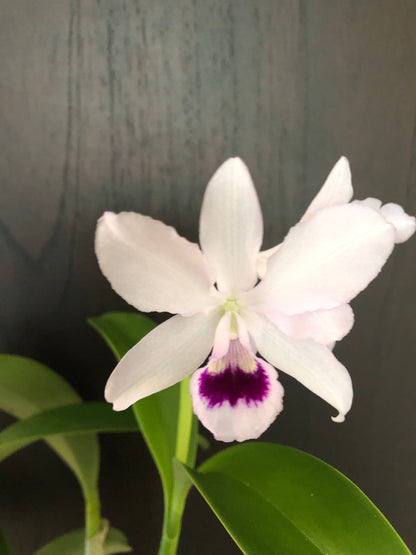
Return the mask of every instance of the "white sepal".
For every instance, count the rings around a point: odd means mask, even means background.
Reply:
[[[375,278],[391,253],[394,245],[394,228],[379,214],[371,208],[354,204],[349,204],[322,209],[307,221],[299,223],[291,229],[277,252],[269,259],[267,271],[263,281],[245,296],[244,301],[256,305],[266,312],[277,310],[290,314],[294,314],[321,309],[329,309],[349,302]]]
[[[339,205],[348,203],[351,199],[353,195],[353,189],[351,181],[351,173],[349,163],[347,158],[343,156],[337,161],[317,195],[313,199],[300,221],[305,221],[309,219],[318,211],[331,206]]]
[[[203,201],[200,219],[200,242],[202,250],[216,273],[218,289],[229,296],[248,289],[254,285],[257,279],[256,268],[256,260],[262,242],[263,228],[262,214],[256,192],[249,172],[243,161],[239,158],[230,158],[221,165],[215,173],[208,184]]]
[[[115,291],[129,303],[139,310],[146,312],[155,311],[175,313],[187,315],[206,310],[215,304],[214,297],[210,293],[215,277],[198,246],[179,236],[175,229],[149,217],[130,212],[115,214],[107,211],[99,220],[96,233],[95,246],[96,253],[101,270]]]
[[[305,212],[300,221],[302,222],[309,219],[318,211],[327,207],[348,203],[351,199],[353,195],[353,189],[351,181],[351,174],[348,159],[342,156],[335,165],[318,193],[314,198]],[[281,245],[280,243],[274,247],[259,253],[257,260],[257,271],[258,277],[263,278],[266,273],[269,258],[278,250]]]

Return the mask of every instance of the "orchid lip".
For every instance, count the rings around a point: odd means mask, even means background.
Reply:
[[[231,339],[228,352],[225,356],[210,362],[199,378],[199,395],[206,400],[208,407],[220,406],[227,401],[232,408],[241,400],[248,406],[252,403],[256,404],[263,401],[268,394],[270,384],[269,379],[260,361],[253,356],[248,350],[243,347],[238,339]]]
[[[230,365],[226,367],[224,371],[216,373],[210,372],[209,367],[199,376],[199,396],[205,399],[209,408],[220,406],[227,401],[231,407],[235,407],[240,400],[248,406],[263,402],[268,395],[270,385],[268,376],[259,361],[257,362],[255,371],[247,372],[239,367],[234,368]]]

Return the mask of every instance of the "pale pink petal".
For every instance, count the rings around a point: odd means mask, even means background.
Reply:
[[[279,250],[269,259],[267,272],[263,281],[254,289],[245,295],[244,302],[255,305],[266,313],[277,309],[290,315],[324,308],[329,309],[349,302],[375,278],[391,253],[394,245],[394,228],[379,214],[371,208],[354,204],[350,204],[321,209],[307,221],[298,224],[290,230]]]
[[[258,255],[256,264],[257,272],[258,277],[262,279],[267,271],[267,264],[270,257],[280,248],[280,243],[274,247],[265,251],[261,251]]]
[[[416,229],[416,218],[405,213],[403,209],[400,205],[393,203],[389,203],[382,206],[382,202],[380,200],[373,198],[367,198],[363,200],[354,200],[351,204],[363,205],[372,208],[384,217],[386,221],[394,227],[395,231],[395,243],[401,243],[407,241],[414,233]]]
[[[353,395],[351,379],[347,370],[334,356],[328,348],[311,340],[297,341],[284,334],[265,316],[251,312],[246,312],[244,317],[261,356],[278,369],[290,375],[338,410],[339,415],[332,420],[339,422],[343,421],[346,413],[350,410]]]
[[[218,311],[208,315],[200,314],[188,317],[174,316],[147,334],[136,346],[129,350],[119,363],[109,378],[105,390],[105,397],[107,401],[113,403],[114,410],[124,410],[135,402],[156,392],[166,388],[180,381],[197,369],[207,357],[212,347],[216,328],[221,317]]]
[[[231,158],[222,164],[211,179],[207,187],[202,205],[200,223],[200,241],[203,252],[216,272],[218,289],[228,295],[233,295],[241,291],[247,290],[255,284],[257,278],[256,271],[256,260],[262,241],[263,227],[261,211],[255,189],[247,167],[240,158]]]
[[[382,205],[382,204],[381,200],[371,197],[369,197],[363,200],[354,200],[353,199],[352,204],[356,204],[368,207],[373,209],[379,212]]]
[[[215,279],[198,246],[179,236],[173,228],[149,217],[130,212],[115,214],[107,211],[100,219],[97,226],[95,245],[96,253],[101,270],[115,291],[138,310],[147,312],[152,311],[168,312],[188,315],[208,309],[216,303],[209,292]]]
[[[238,338],[242,346],[250,352],[254,352],[253,345],[250,337],[248,331],[247,326],[243,318],[239,314],[235,313],[235,317],[237,321],[238,331]]]
[[[206,368],[199,369],[191,378],[190,387],[194,412],[205,427],[211,431],[217,440],[226,442],[237,441],[244,441],[258,438],[270,425],[283,408],[283,388],[277,378],[277,372],[272,366],[260,359],[256,359],[263,372],[262,378],[267,382],[267,390],[261,399],[252,399],[248,396],[230,398],[228,390],[222,391],[220,382],[216,390],[215,386],[211,386],[210,395],[203,388],[205,378],[207,379]],[[217,375],[211,376],[212,380],[221,380],[221,376]]]
[[[310,204],[300,221],[305,221],[309,219],[319,210],[331,206],[348,203],[352,197],[353,193],[349,163],[346,157],[341,157],[335,165],[318,193]],[[257,273],[259,278],[263,278],[266,273],[269,258],[280,248],[281,244],[279,244],[274,247],[260,252],[257,258]]]
[[[217,359],[222,357],[228,352],[230,340],[231,312],[227,311],[222,317],[218,324],[215,332],[214,343],[211,359]]]
[[[326,309],[303,313],[290,316],[277,311],[267,313],[267,315],[276,326],[287,335],[295,339],[311,339],[324,345],[328,345],[341,339],[348,334],[352,327],[354,322],[354,315],[350,305],[346,304],[335,308],[327,310]]]
[[[341,157],[331,171],[322,187],[310,204],[300,221],[306,221],[318,211],[327,207],[348,203],[351,199],[353,195],[353,190],[351,180],[351,173],[349,163],[347,157]]]
[[[393,203],[388,203],[381,207],[381,213],[389,223],[393,225],[395,229],[395,243],[401,243],[406,241],[415,233],[416,227],[416,218],[406,214],[401,206]]]

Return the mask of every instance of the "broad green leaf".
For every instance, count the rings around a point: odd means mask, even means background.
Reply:
[[[161,477],[166,503],[169,507],[172,499],[175,477],[173,462],[177,448],[178,412],[181,393],[181,385],[177,384],[171,387],[135,403],[133,408],[140,425],[141,432],[145,438]],[[118,360],[143,337],[157,325],[141,314],[131,313],[111,312],[98,317],[89,319],[90,324],[100,333],[112,350]],[[194,466],[197,444],[197,423],[195,417],[191,413],[189,421],[191,428],[191,438],[189,450],[185,462],[190,466]],[[181,394],[185,395],[183,389]]]
[[[59,554],[66,555],[84,555],[85,551],[85,530],[83,528],[69,532],[55,539],[37,551],[34,555],[55,555]],[[124,534],[120,531],[111,527],[105,539],[104,548],[104,554],[109,555],[123,553],[128,553],[132,551]]]
[[[244,553],[265,555],[279,553],[287,555],[320,554],[343,555],[409,555],[410,552],[389,523],[368,498],[348,479],[329,465],[312,456],[292,448],[266,443],[247,443],[226,449],[208,460],[197,470],[186,469],[193,482],[240,548]]]
[[[43,412],[24,420],[19,421],[11,425],[0,433],[0,462],[23,447],[35,441],[59,434],[64,435],[86,433],[138,431],[137,424],[131,412],[114,412],[108,404],[103,402],[89,402],[65,406]]]
[[[119,530],[111,527],[105,540],[104,551],[105,555],[110,555],[115,554],[132,552],[132,548],[130,547],[124,534],[124,533]]]
[[[81,398],[65,379],[46,366],[31,359],[14,355],[0,354],[0,408],[19,419],[26,419],[46,410],[81,402]],[[45,440],[74,472],[79,480],[85,495],[89,495],[88,492],[96,492],[99,464],[99,451],[98,440],[95,434],[83,434],[79,436],[67,437],[56,435]]]
[[[175,455],[179,396],[179,384],[175,384],[174,386],[148,397],[136,403],[133,408],[141,430],[145,438],[161,477],[164,488],[170,491],[173,483],[173,474],[172,459]]]
[[[133,346],[156,326],[154,322],[145,316],[138,313],[118,312],[109,312],[97,317],[93,317],[88,319],[89,324],[101,335],[113,352],[118,361],[120,360],[129,349]]]

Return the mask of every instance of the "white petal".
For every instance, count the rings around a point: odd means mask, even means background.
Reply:
[[[306,221],[319,210],[331,206],[348,203],[351,199],[353,195],[353,190],[351,180],[351,173],[347,157],[341,157],[331,171],[322,187],[310,204],[300,221]],[[257,273],[259,278],[263,278],[266,272],[269,258],[280,248],[281,244],[279,244],[274,247],[259,253],[257,260]]]
[[[200,314],[190,317],[174,316],[154,329],[147,335],[123,357],[109,378],[105,390],[105,397],[107,401],[113,403],[114,410],[124,410],[136,401],[168,387],[180,381],[197,369],[204,362],[212,347],[215,330],[221,315],[217,311],[208,315]]]
[[[222,357],[228,352],[230,340],[231,312],[227,311],[222,317],[217,326],[215,333],[212,357],[210,357],[214,360]]]
[[[382,204],[381,200],[371,197],[369,197],[363,200],[354,200],[353,199],[352,204],[359,204],[373,209],[379,212],[382,205]]]
[[[416,229],[416,218],[406,214],[401,206],[393,203],[388,203],[381,207],[381,213],[389,223],[393,225],[395,229],[395,243],[401,243],[407,241],[414,233]]]
[[[293,314],[325,308],[329,309],[349,302],[375,278],[391,253],[394,245],[394,228],[384,218],[371,208],[354,204],[349,204],[322,209],[306,222],[300,223],[290,230],[279,250],[269,259],[267,272],[263,281],[253,290],[245,295],[245,302],[255,304],[265,312],[277,310]]]
[[[399,204],[389,203],[383,206],[380,200],[373,198],[367,198],[363,200],[355,200],[351,203],[369,207],[376,211],[384,217],[387,222],[394,226],[395,232],[395,243],[401,243],[407,241],[414,233],[416,229],[416,218],[405,213],[403,209]]]
[[[263,232],[262,216],[256,192],[249,172],[243,161],[238,158],[232,158],[223,163],[211,179],[207,187],[202,205],[200,223],[200,241],[203,252],[216,272],[218,288],[229,296],[252,287],[256,281],[256,259],[261,245]]]
[[[301,221],[306,221],[318,211],[324,208],[336,205],[345,204],[349,202],[353,195],[353,190],[351,180],[351,173],[349,163],[347,157],[341,157],[331,171],[322,187],[311,203],[302,217]]]
[[[324,345],[328,345],[340,340],[348,334],[352,327],[354,322],[354,315],[350,305],[346,304],[326,311],[326,309],[303,313],[290,316],[280,312],[270,312],[267,315],[276,326],[287,335],[297,340],[307,339],[311,339]]]
[[[261,251],[258,255],[256,263],[257,274],[259,278],[263,278],[267,270],[267,264],[270,257],[280,248],[280,243],[274,247],[265,251]]]
[[[235,313],[235,317],[237,321],[238,331],[238,338],[242,346],[246,348],[250,352],[255,352],[253,349],[253,345],[250,337],[248,331],[247,326],[243,318],[239,314]]]
[[[191,378],[190,387],[194,411],[204,426],[212,432],[216,440],[227,442],[236,441],[244,441],[258,438],[272,423],[283,408],[283,388],[277,378],[277,372],[273,367],[264,361],[260,360],[260,364],[264,370],[269,382],[269,389],[266,397],[260,402],[247,402],[240,398],[233,407],[227,400],[215,406],[210,406],[208,400],[200,395],[200,380],[205,368],[198,370]]]
[[[163,311],[188,315],[205,309],[213,304],[213,298],[209,293],[214,277],[198,246],[179,236],[173,228],[149,217],[130,212],[125,212],[118,214],[107,212],[100,219],[97,226],[95,248],[101,270],[115,291],[129,303],[141,311]]]
[[[246,313],[244,317],[248,325],[249,330],[256,343],[259,353],[275,367],[293,377],[314,393],[319,396],[339,411],[339,415],[332,420],[340,422],[344,420],[344,415],[350,410],[353,395],[351,379],[347,370],[334,356],[331,351],[324,346],[310,340],[297,341],[280,332],[272,322],[265,316],[253,313]]]

